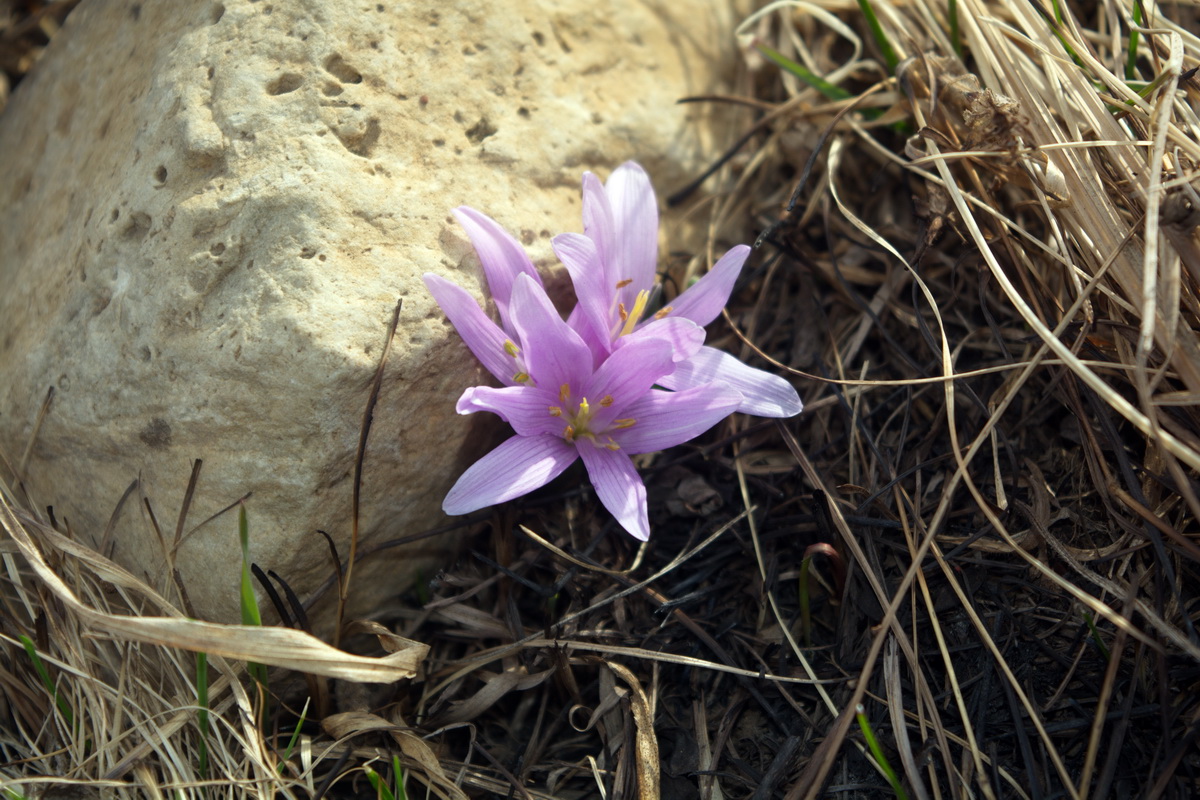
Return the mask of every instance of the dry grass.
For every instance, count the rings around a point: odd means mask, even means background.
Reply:
[[[413,796],[798,798],[895,795],[855,721],[859,705],[909,797],[1191,797],[1200,794],[1200,638],[1196,637],[1200,552],[1200,252],[1198,6],[1148,7],[1129,62],[1133,6],[1110,1],[1056,8],[1017,0],[958,2],[958,35],[943,3],[872,3],[900,63],[889,70],[859,8],[848,2],[775,4],[742,31],[849,92],[831,99],[751,51],[742,95],[709,99],[744,117],[748,136],[718,174],[720,194],[688,201],[712,222],[709,254],[674,258],[667,289],[683,284],[752,221],[764,244],[713,340],[755,363],[797,374],[809,407],[796,421],[733,420],[702,442],[645,459],[655,537],[642,548],[616,530],[574,471],[537,495],[489,514],[469,553],[430,587],[380,612],[390,631],[431,646],[415,680],[371,687],[335,681],[331,697],[271,677],[281,696],[259,697],[237,665],[214,658],[208,782],[197,768],[199,729],[192,653],[110,637],[52,586],[58,574],[89,610],[107,615],[158,607],[144,590],[112,580],[111,567],[26,516],[7,519],[0,715],[9,721],[0,773],[30,795],[47,782],[110,786],[114,796],[183,794],[325,796],[372,793],[367,767],[390,779],[395,755]],[[64,702],[57,705],[16,637],[32,637]],[[20,537],[38,545],[47,575]]]

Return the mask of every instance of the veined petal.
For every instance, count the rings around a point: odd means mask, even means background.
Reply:
[[[525,363],[536,384],[553,391],[563,384],[568,384],[573,388],[582,386],[593,369],[592,353],[582,338],[563,321],[542,288],[525,275],[520,275],[515,282],[512,297],[512,320],[521,341]]]
[[[583,394],[588,400],[593,410],[594,430],[604,430],[613,419],[627,416],[624,409],[650,391],[652,386],[673,369],[672,348],[667,341],[655,339],[638,339],[615,351],[597,369],[583,389]],[[607,405],[602,405],[600,401],[607,397],[613,398]]]
[[[622,411],[622,416],[635,420],[631,427],[608,431],[623,452],[631,455],[662,450],[690,440],[701,434],[738,409],[742,401],[742,394],[721,381],[677,392],[653,391]]]
[[[604,268],[594,241],[586,236],[574,233],[566,233],[555,237],[552,243],[556,254],[570,275],[581,312],[597,337],[606,339],[610,338],[609,330],[613,324],[612,315],[615,286],[609,286],[605,279]]]
[[[671,389],[681,390],[719,380],[729,384],[743,395],[743,401],[737,411],[767,417],[791,417],[801,412],[803,405],[794,387],[783,378],[747,365],[728,353],[708,347],[702,347],[695,356],[677,364],[674,372],[660,380],[658,384]]]
[[[703,326],[712,322],[726,305],[740,271],[751,251],[750,246],[738,245],[727,252],[713,267],[709,272],[670,303],[672,310],[671,315],[683,317]]]
[[[593,357],[593,364],[602,363],[608,356],[614,344],[607,333],[600,335],[595,332],[592,325],[587,318],[578,302],[567,317],[567,325],[578,334],[591,350]]]
[[[691,357],[699,351],[705,339],[704,329],[688,319],[681,316],[669,316],[662,319],[652,321],[640,327],[630,334],[619,338],[614,343],[614,349],[618,349],[640,339],[657,339],[669,342],[673,348],[673,361],[681,361]]]
[[[618,278],[613,271],[611,265],[616,257],[616,229],[609,199],[599,178],[591,172],[585,172],[582,181],[582,216],[585,235],[594,242],[603,270],[603,281],[611,293]]]
[[[649,179],[642,167],[631,161],[620,165],[610,176],[605,188],[611,208],[616,234],[616,255],[607,257],[615,260],[618,272],[617,280],[629,279],[633,282],[622,291],[622,300],[628,307],[638,291],[651,289],[654,283],[657,263],[658,224],[657,202]],[[610,262],[608,275],[612,278],[613,268]]]
[[[495,413],[511,425],[520,436],[532,436],[548,434],[561,435],[566,424],[562,419],[551,414],[551,405],[557,405],[557,396],[540,389],[524,386],[497,388],[480,386],[468,388],[459,399],[455,410],[460,414],[468,414],[480,411]]]
[[[472,352],[490,373],[502,382],[509,385],[514,384],[513,376],[518,370],[515,358],[506,352],[505,343],[508,339],[504,332],[485,314],[476,301],[465,289],[435,274],[425,272],[423,279],[425,285]]]
[[[649,537],[648,511],[645,486],[629,457],[622,452],[592,445],[588,440],[581,440],[578,447],[578,453],[583,460],[599,499],[621,525],[638,540],[646,541]]]
[[[521,245],[497,223],[489,217],[470,207],[462,206],[452,212],[469,237],[482,265],[491,295],[495,302],[505,330],[511,335],[513,331],[509,322],[509,301],[516,276],[523,273],[531,276],[540,287],[542,282],[537,270]]]
[[[507,440],[471,466],[459,479],[447,495],[443,503],[443,510],[448,514],[463,514],[519,497],[545,485],[564,471],[578,456],[578,451],[558,436],[546,435],[526,437],[518,435]]]

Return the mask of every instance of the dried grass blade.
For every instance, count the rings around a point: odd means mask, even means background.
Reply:
[[[45,585],[88,624],[98,630],[124,639],[200,652],[358,682],[386,683],[415,676],[417,668],[427,653],[427,645],[411,641],[406,649],[378,658],[363,657],[338,650],[304,632],[276,627],[256,628],[188,620],[181,615],[169,617],[141,617],[117,615],[97,610],[82,602],[49,565],[5,498],[0,497],[0,523]],[[125,585],[142,585],[133,576],[110,562],[106,565],[111,575],[122,577]]]

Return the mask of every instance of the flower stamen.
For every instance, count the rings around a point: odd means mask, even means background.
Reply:
[[[636,423],[636,419],[630,418],[615,419],[612,426],[619,429],[626,429],[631,427]]]
[[[618,336],[624,336],[632,333],[639,320],[644,312],[649,299],[649,293],[646,289],[638,292],[632,311],[626,316],[623,303],[621,307],[621,317],[624,323]]]
[[[615,285],[616,289],[621,289],[631,284],[633,280],[629,278],[618,281]]]
[[[505,352],[511,357],[516,358],[519,352],[519,348],[510,340],[505,340],[503,347]]]
[[[600,402],[601,407],[608,407],[612,405],[614,401],[611,395],[605,395]]]
[[[549,406],[548,408],[550,416],[557,417],[561,417],[563,412],[561,408],[556,406]]]
[[[667,306],[655,313],[654,318],[655,320],[659,320],[664,318],[673,311],[673,306]]]

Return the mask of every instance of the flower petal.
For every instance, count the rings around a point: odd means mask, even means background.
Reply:
[[[626,416],[623,409],[641,398],[675,366],[672,358],[673,352],[671,345],[665,340],[644,338],[635,340],[615,351],[596,370],[583,389],[582,395],[588,399],[593,411],[593,430],[603,431],[614,418]],[[613,400],[607,405],[601,405],[600,400],[609,396]]]
[[[669,316],[643,325],[629,335],[618,338],[614,344],[614,349],[618,349],[640,339],[657,339],[668,341],[673,348],[673,361],[681,361],[691,357],[699,351],[705,339],[704,329],[689,319],[679,316]]]
[[[468,388],[459,399],[455,410],[460,414],[468,414],[479,411],[495,413],[511,425],[520,436],[532,436],[547,434],[561,435],[566,425],[565,421],[551,414],[550,407],[556,404],[557,396],[547,396],[547,392],[534,388],[523,386],[506,387],[501,389],[481,386]]]
[[[614,286],[618,278],[611,268],[611,264],[616,260],[616,228],[609,199],[599,178],[590,172],[585,172],[582,181],[582,216],[585,235],[594,242],[603,270],[603,283],[608,287],[608,291],[615,291]]]
[[[646,541],[649,537],[648,511],[645,486],[628,456],[620,452],[597,446],[586,440],[581,440],[577,451],[583,460],[599,499],[622,527],[639,540]]]
[[[482,265],[491,295],[495,302],[505,330],[512,335],[508,309],[513,283],[517,275],[522,273],[530,275],[540,286],[542,282],[532,262],[521,245],[497,223],[489,217],[467,206],[463,206],[452,211],[469,237]]]
[[[737,411],[767,417],[791,417],[801,412],[803,406],[794,387],[783,378],[747,365],[728,353],[708,347],[702,347],[695,356],[677,364],[674,372],[659,381],[661,386],[678,390],[690,388],[718,380],[728,383],[742,394],[744,399]]]
[[[515,282],[512,297],[512,321],[521,340],[525,363],[536,384],[553,391],[563,384],[569,384],[572,389],[582,387],[593,368],[592,353],[582,338],[563,321],[542,288],[534,283],[528,276],[520,275]]]
[[[744,263],[751,252],[751,247],[739,244],[727,252],[713,267],[709,272],[670,303],[671,315],[683,317],[703,326],[712,322],[720,313],[727,302]]]
[[[507,440],[471,466],[459,479],[447,495],[443,503],[443,510],[448,514],[463,514],[519,497],[545,485],[564,471],[578,456],[577,450],[558,436],[548,435],[526,437],[518,435]]]
[[[552,243],[556,254],[570,275],[581,312],[597,337],[606,340],[611,339],[611,335],[614,289],[605,282],[604,268],[594,241],[586,236],[574,233],[566,233],[555,237]]]
[[[721,381],[677,392],[652,391],[623,411],[622,415],[635,421],[632,426],[624,429],[610,430],[609,434],[626,454],[653,452],[675,446],[698,436],[738,409],[742,401],[742,394]]]
[[[617,268],[617,280],[631,279],[632,283],[622,291],[622,300],[628,307],[638,291],[651,289],[654,284],[657,264],[658,218],[657,202],[649,179],[642,167],[631,161],[620,165],[610,176],[604,188],[610,203],[615,230],[616,253],[612,255],[605,254],[611,261],[607,273],[613,278],[613,263]]]
[[[465,289],[435,274],[425,273],[422,278],[426,286],[471,351],[491,374],[504,383],[510,385],[514,383],[513,376],[519,369],[513,356],[509,355],[504,346],[509,337],[485,314],[476,301]]]

